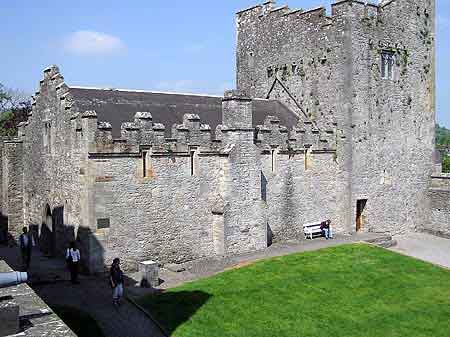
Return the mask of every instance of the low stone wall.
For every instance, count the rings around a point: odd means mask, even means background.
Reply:
[[[0,288],[0,336],[11,335],[11,329],[20,328],[14,333],[21,333],[20,336],[30,336],[77,337],[73,332],[27,284]],[[4,261],[0,261],[0,272],[9,272],[13,270]]]
[[[443,237],[450,238],[450,174],[433,175],[431,186],[429,190],[429,195],[431,210],[431,214],[429,223],[423,226],[422,230],[429,233]]]

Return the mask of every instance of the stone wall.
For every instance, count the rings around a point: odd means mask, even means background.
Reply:
[[[44,70],[44,78],[40,81],[39,89],[33,97],[32,109],[28,121],[19,125],[18,141],[4,144],[4,152],[13,147],[17,148],[20,141],[23,151],[14,153],[14,161],[22,167],[22,171],[16,169],[14,175],[20,175],[24,185],[14,187],[14,192],[22,198],[17,204],[22,216],[17,222],[18,227],[25,225],[32,227],[42,249],[49,254],[62,254],[69,241],[75,239],[78,228],[82,223],[80,204],[80,180],[81,154],[83,140],[80,136],[81,130],[77,131],[72,119],[71,102],[67,87],[64,83],[63,78],[56,65]],[[11,169],[3,173],[3,178],[11,181]],[[13,212],[8,207],[7,214],[11,224]],[[4,165],[9,155],[3,155]],[[9,192],[8,199],[13,195]],[[3,181],[3,188],[7,185]]]
[[[26,284],[6,287],[0,289],[0,314],[1,318],[0,335],[33,337],[40,336],[76,337],[75,333],[63,322],[41,298]],[[13,271],[6,262],[0,260],[0,273],[5,273]]]
[[[93,195],[92,205],[96,219],[109,219],[111,227],[98,231],[103,233],[101,240],[104,248],[104,261],[110,261],[115,257],[119,257],[128,263],[128,267],[135,267],[135,262],[151,259],[161,262],[182,262],[213,254],[213,202],[220,186],[220,178],[226,174],[226,161],[219,156],[200,156],[195,176],[191,176],[190,159],[189,153],[166,154],[162,153],[155,153],[147,156],[148,164],[151,168],[151,175],[145,179],[141,174],[142,158],[127,156],[113,158],[91,159],[91,170],[95,172],[94,177],[95,181],[91,191]]]
[[[450,174],[440,174],[432,176],[432,183],[428,193],[431,201],[431,215],[429,221],[419,228],[419,229],[430,233],[436,235],[450,238],[450,225],[449,221],[450,217]]]
[[[165,126],[153,122],[151,113],[137,112],[135,121],[122,124],[122,140],[113,139],[110,124],[97,122],[95,111],[81,114],[84,135],[88,140],[89,157],[83,176],[82,209],[86,210],[85,217],[91,232],[88,242],[88,259],[91,270],[100,270],[115,257],[121,257],[126,269],[136,269],[139,261],[152,259],[162,263],[174,262],[178,263],[213,255],[237,254],[266,248],[268,243],[267,224],[271,227],[279,240],[299,239],[301,224],[307,221],[333,217],[336,210],[336,196],[334,192],[337,182],[335,150],[336,135],[332,130],[320,133],[310,122],[289,131],[274,117],[268,117],[264,125],[258,126],[256,130],[252,127],[252,101],[240,92],[230,91],[224,96],[222,123],[213,136],[209,127],[203,124],[196,115],[185,115],[183,124],[172,126],[171,138],[165,138]],[[272,179],[267,173],[269,162],[267,148],[276,147],[280,153],[280,176]],[[278,186],[291,184],[283,180],[294,171],[295,195],[286,195]],[[262,175],[268,175],[267,185],[262,185]],[[262,196],[263,187],[269,197],[264,200]],[[309,160],[305,171],[305,154]],[[304,147],[309,148],[307,156]],[[326,200],[326,207],[320,200]]]
[[[330,151],[298,151],[294,153],[282,152],[275,153],[273,158],[271,153],[266,153],[262,160],[263,164],[262,179],[266,185],[267,193],[265,198],[268,208],[268,222],[274,241],[282,241],[297,240],[303,238],[303,229],[302,224],[330,219],[335,231],[341,233],[345,231],[337,216],[337,163],[333,160],[334,152]]]
[[[266,220],[269,227],[269,233],[273,240],[278,241],[298,240],[303,237],[303,223],[331,219],[336,232],[342,233],[346,232],[344,224],[339,216],[338,206],[339,202],[338,194],[342,179],[336,149],[336,144],[341,142],[334,130],[320,131],[310,122],[300,123],[291,131],[279,124],[279,119],[274,116],[267,116],[264,125],[257,126],[256,137],[256,143],[261,151],[261,197],[267,208]]]
[[[23,150],[23,145],[22,141],[18,140],[16,141],[5,141],[3,145],[2,175],[3,173],[2,184],[3,193],[2,200],[2,211],[8,218],[8,231],[13,237],[17,238],[22,232],[22,228],[24,224],[23,195],[23,172],[24,168],[22,160]]]
[[[115,257],[120,257],[124,262],[125,268],[136,269],[138,261],[151,259],[162,263],[187,261],[216,254],[231,254],[267,248],[266,223],[264,219],[264,206],[260,199],[260,151],[254,143],[254,134],[252,126],[252,101],[232,91],[224,101],[223,122],[216,131],[216,138],[212,139],[211,129],[202,123],[196,115],[185,115],[183,124],[173,126],[171,138],[165,138],[165,126],[153,122],[150,113],[136,112],[136,121],[122,124],[122,140],[116,140],[112,138],[110,125],[97,122],[95,112],[86,112],[82,122],[87,138],[93,137],[89,143],[89,158],[84,176],[84,187],[81,198],[91,230],[89,264],[94,271],[100,269]]]

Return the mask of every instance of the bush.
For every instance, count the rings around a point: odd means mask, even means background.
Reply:
[[[444,155],[442,161],[442,172],[445,173],[450,173],[450,157],[448,155]]]

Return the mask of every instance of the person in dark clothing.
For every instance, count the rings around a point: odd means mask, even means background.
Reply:
[[[122,271],[120,268],[120,260],[119,258],[115,258],[111,266],[110,273],[110,283],[113,290],[113,305],[118,306],[120,305],[120,302],[123,295],[124,287],[124,276]]]
[[[71,281],[74,285],[79,283],[78,278],[78,271],[80,259],[80,253],[78,249],[76,247],[75,242],[71,242],[69,247],[66,251],[66,259],[70,273],[71,277]]]
[[[32,247],[34,246],[34,241],[32,235],[28,232],[28,228],[24,226],[23,231],[24,232],[20,235],[19,240],[19,244],[21,252],[22,261],[22,265],[25,271],[29,269],[30,264],[31,260]]]
[[[331,220],[327,220],[327,221],[322,222],[320,227],[324,235],[327,240],[333,238],[331,226]]]

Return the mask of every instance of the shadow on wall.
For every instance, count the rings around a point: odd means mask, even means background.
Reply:
[[[151,313],[152,317],[160,323],[164,329],[167,335],[172,335],[176,330],[180,326],[191,319],[195,314],[213,295],[200,291],[169,291],[153,294],[139,299],[139,304],[144,307],[147,311]]]
[[[4,215],[4,214],[0,212],[0,244],[7,244],[10,238],[9,236],[8,229],[8,217]]]
[[[267,247],[268,247],[272,246],[273,242],[273,233],[271,228],[268,222],[267,225]]]
[[[104,249],[100,241],[95,233],[89,228],[79,227],[78,230],[76,242],[80,250],[82,267],[83,272],[88,273],[104,273],[109,270],[109,266],[105,265],[104,254]]]
[[[70,243],[74,241],[80,251],[82,268],[82,272],[86,273],[99,272],[105,271],[104,250],[95,233],[91,229],[83,227],[78,227],[78,231],[74,225],[64,223],[64,207],[60,206],[56,207],[52,210],[47,204],[46,206],[41,226],[34,224],[29,226],[32,233],[42,253],[48,257],[54,257],[64,259],[66,250],[69,247]]]

